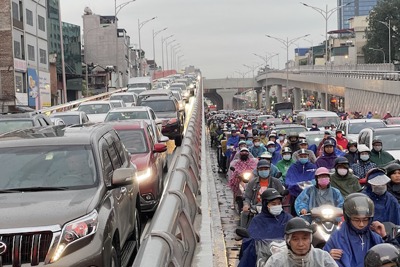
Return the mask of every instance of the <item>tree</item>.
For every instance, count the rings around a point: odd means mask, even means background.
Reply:
[[[400,57],[399,51],[398,50],[400,46],[400,24],[400,0],[379,0],[367,19],[369,25],[365,32],[367,41],[366,45],[363,47],[363,51],[365,58],[365,63],[383,63],[384,59],[382,52],[370,49],[370,48],[377,49],[383,49],[386,59],[389,60],[389,28],[383,24],[390,21],[391,27],[391,35],[393,36],[391,39],[391,54],[392,62]]]

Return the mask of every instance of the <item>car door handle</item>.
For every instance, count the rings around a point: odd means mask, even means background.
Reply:
[[[126,194],[127,192],[127,191],[126,187],[121,187],[120,191],[122,195],[123,194]]]

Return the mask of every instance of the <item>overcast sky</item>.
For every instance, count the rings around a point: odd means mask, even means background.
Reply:
[[[308,34],[307,41],[301,39],[289,48],[289,59],[294,57],[294,48],[310,46],[311,40],[315,46],[324,40],[325,28],[325,19],[315,11],[302,5],[296,0],[174,0],[137,0],[122,8],[118,15],[120,29],[124,27],[130,37],[132,45],[138,44],[138,18],[141,22],[156,16],[157,18],[143,26],[141,30],[141,43],[148,59],[153,59],[152,44],[152,30],[158,31],[168,26],[168,29],[156,36],[156,61],[161,65],[161,36],[175,35],[170,40],[176,39],[176,43],[180,44],[185,65],[193,65],[200,68],[205,77],[210,78],[240,77],[236,72],[246,72],[250,70],[242,65],[256,66],[264,62],[253,54],[279,53],[279,57],[271,58],[270,65],[274,68],[283,67],[286,60],[286,48],[277,41],[266,37],[265,34],[284,39],[291,39]],[[82,17],[85,6],[89,6],[94,14],[105,15],[114,15],[114,0],[60,0],[63,21],[82,26]],[[329,9],[335,8],[338,0],[303,0],[307,4],[324,9],[327,4]],[[329,19],[328,30],[337,29],[337,17],[336,13]],[[127,0],[117,0],[117,5],[127,2]]]

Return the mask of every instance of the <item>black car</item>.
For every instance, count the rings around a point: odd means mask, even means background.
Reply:
[[[184,117],[182,112],[180,111],[178,102],[177,102],[176,98],[168,96],[150,96],[142,99],[141,104],[143,106],[147,106],[153,109],[156,114],[158,118],[162,120],[162,134],[170,138],[175,140],[175,145],[180,146],[182,142],[183,137],[184,123]]]

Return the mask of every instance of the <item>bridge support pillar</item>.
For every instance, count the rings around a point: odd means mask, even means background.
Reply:
[[[265,89],[265,108],[267,111],[271,109],[270,100],[270,96],[271,86],[266,86]]]
[[[282,85],[278,84],[276,89],[276,93],[277,101],[278,103],[283,102],[283,96],[282,89]]]
[[[262,88],[255,88],[255,89],[257,96],[257,108],[260,109],[262,108]]]
[[[296,87],[297,88],[293,88],[294,107],[295,110],[297,110],[301,109],[301,89]]]
[[[327,95],[326,93],[318,92],[318,98],[320,102],[320,108],[325,109],[327,109]]]
[[[216,92],[222,97],[223,101],[223,108],[221,109],[233,109],[233,99],[234,95],[239,91],[236,89],[217,89]]]

